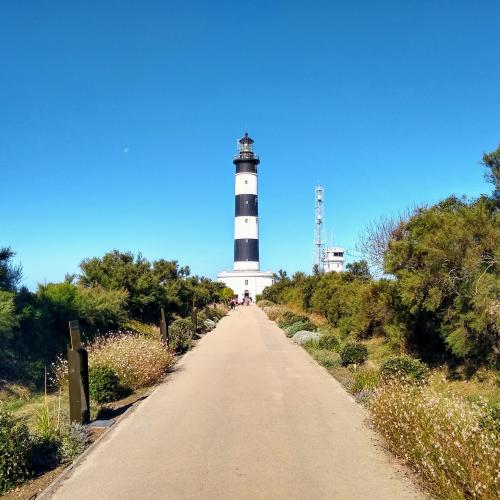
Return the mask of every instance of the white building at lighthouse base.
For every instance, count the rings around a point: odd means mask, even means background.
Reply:
[[[217,280],[233,290],[238,296],[239,301],[243,300],[243,298],[248,297],[255,302],[257,294],[262,294],[263,290],[274,283],[274,274],[270,271],[265,272],[257,271],[241,270],[243,271],[223,271],[217,275]]]

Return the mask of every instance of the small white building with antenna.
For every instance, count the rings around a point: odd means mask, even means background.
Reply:
[[[344,248],[339,246],[333,246],[333,235],[331,246],[327,247],[325,243],[325,235],[326,231],[325,227],[324,206],[324,188],[321,186],[316,186],[315,191],[315,219],[314,242],[314,248],[313,269],[321,273],[328,272],[342,272],[345,260],[344,253]]]

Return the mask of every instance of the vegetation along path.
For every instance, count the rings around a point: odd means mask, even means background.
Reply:
[[[312,360],[304,350],[290,343],[277,326],[268,320],[259,308],[241,307],[222,320],[216,330],[204,337],[179,365],[178,370],[129,416],[121,421],[84,459],[54,493],[54,498],[63,499],[113,498],[128,499],[158,498],[179,499],[388,499],[423,498],[401,467],[377,445],[377,438],[365,422],[365,413],[329,374]]]

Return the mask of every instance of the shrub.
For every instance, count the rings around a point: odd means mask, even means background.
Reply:
[[[303,320],[299,320],[285,328],[286,335],[289,337],[293,337],[294,334],[301,330],[304,330],[311,331],[315,330],[315,325],[308,320],[304,321]]]
[[[307,331],[303,330],[305,331],[300,331],[298,332],[292,337],[292,341],[298,344],[303,345],[307,343],[305,342],[314,341],[317,346],[317,341],[318,343],[320,337],[319,333],[315,332]]]
[[[293,324],[300,321],[304,322],[309,320],[306,316],[296,314],[288,310],[283,312],[283,313],[277,322],[280,327],[280,328],[284,328]]]
[[[425,364],[417,359],[406,356],[398,356],[390,358],[383,363],[380,372],[381,378],[385,381],[393,379],[405,379],[410,381],[421,382],[426,380],[429,375],[429,371]]]
[[[379,385],[380,379],[380,375],[378,370],[369,368],[361,368],[355,372],[354,379],[352,384],[350,388],[350,393],[356,394],[362,391],[371,390],[375,389]]]
[[[276,319],[276,322],[280,328],[283,328],[291,324],[296,321],[298,321],[297,315],[296,315],[290,311],[285,309],[284,308],[281,312],[280,316]]]
[[[207,319],[203,322],[206,331],[211,331],[216,328],[216,324],[213,320]]]
[[[342,365],[345,366],[352,364],[357,364],[361,365],[365,362],[368,356],[368,351],[365,345],[361,343],[357,342],[349,342],[344,345],[340,353]]]
[[[60,462],[61,457],[60,452],[60,437],[58,432],[53,436],[46,436],[35,434],[32,438],[30,450],[30,458],[31,464],[35,472],[40,472],[48,470],[58,465]]]
[[[89,394],[92,399],[99,404],[115,401],[119,399],[125,391],[122,387],[118,376],[112,368],[108,366],[101,366],[97,365],[90,368],[89,371]]]
[[[118,376],[121,385],[135,390],[141,387],[146,387],[156,383],[162,378],[168,368],[174,363],[175,359],[161,342],[147,337],[134,335],[127,333],[102,336],[88,346],[90,366],[106,366],[112,369]]]
[[[207,318],[217,322],[221,319],[227,314],[227,310],[224,306],[220,305],[216,305],[215,307],[207,307],[203,310]]]
[[[322,334],[320,338],[319,339],[319,345],[321,349],[325,349],[335,351],[339,352],[340,348],[340,342],[336,335],[330,334]]]
[[[84,452],[90,442],[89,434],[85,427],[76,423],[71,423],[61,434],[61,439],[60,450],[62,459],[66,461],[72,461]]]
[[[30,465],[30,457],[29,453],[31,444],[28,429],[25,423],[15,418],[0,405],[0,494],[4,493],[8,490],[24,481],[29,477],[31,472]]]
[[[183,353],[191,349],[193,336],[193,324],[190,318],[185,318],[183,319],[175,319],[169,327],[169,338],[170,346],[176,353]]]
[[[394,452],[405,460],[418,472],[434,491],[439,498],[476,498],[493,499],[500,498],[500,483],[498,475],[498,463],[500,463],[500,434],[481,427],[480,422],[487,418],[488,410],[484,404],[472,403],[454,394],[443,394],[426,385],[388,383],[381,386],[376,390],[370,406],[375,426],[383,435]]]

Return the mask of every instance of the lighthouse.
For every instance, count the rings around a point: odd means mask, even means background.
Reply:
[[[234,262],[233,271],[229,272],[224,271],[218,274],[218,281],[223,282],[237,294],[239,299],[248,298],[255,301],[256,295],[261,294],[264,288],[273,284],[273,275],[272,271],[260,272],[259,235],[258,189],[258,167],[260,160],[253,150],[254,141],[246,133],[238,142],[238,151],[233,160],[235,167],[235,203],[234,226]]]

